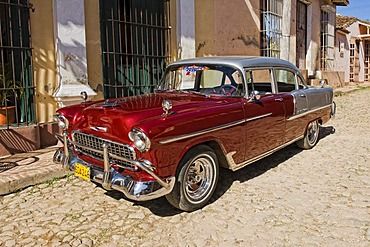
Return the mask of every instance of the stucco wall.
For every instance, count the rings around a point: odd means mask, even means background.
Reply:
[[[38,0],[32,0],[30,2],[34,5],[35,11],[30,13],[32,47],[33,47],[32,53],[33,61],[33,81],[36,88],[35,102],[36,108],[36,119],[38,123],[48,122],[52,121],[53,114],[55,114],[56,104],[52,96],[56,86],[56,69],[55,60],[54,29],[53,20],[52,1]]]
[[[90,87],[98,94],[92,100],[104,99],[103,88],[102,61],[101,50],[100,24],[99,5],[99,0],[85,0],[84,9],[85,7],[85,20],[86,42],[87,68],[88,76],[88,80]]]
[[[344,72],[344,82],[349,82],[349,41],[347,36],[348,35],[340,32],[337,32],[336,35],[335,59],[335,70]]]
[[[359,60],[359,73],[358,80],[363,83],[364,79],[364,43],[361,41],[360,40],[358,50],[359,48],[359,56],[358,54]],[[348,39],[350,43],[354,43],[357,36],[361,35],[361,31],[359,26],[359,22],[355,22],[347,28],[347,30],[351,33],[348,35]]]
[[[260,55],[260,37],[259,28],[260,24],[259,17],[259,0],[250,1],[240,0],[229,1],[225,0],[205,0],[195,2],[196,56],[219,55]]]
[[[31,32],[33,52],[33,81],[36,88],[35,102],[36,108],[36,119],[38,123],[52,122],[54,113],[57,109],[57,105],[52,95],[57,86],[56,62],[54,34],[53,0],[31,0],[36,12],[31,12],[30,20],[31,22]],[[85,0],[86,43],[87,58],[88,78],[89,83],[94,90],[98,93],[94,100],[103,98],[101,46],[100,37],[99,1],[100,0]]]

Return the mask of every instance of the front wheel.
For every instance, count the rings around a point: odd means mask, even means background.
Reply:
[[[297,141],[297,146],[303,149],[310,149],[314,147],[317,143],[319,138],[319,130],[320,128],[318,120],[316,120],[311,122],[310,122],[308,126],[305,134],[303,139]]]
[[[219,173],[219,169],[217,157],[210,147],[202,145],[194,148],[187,152],[181,161],[177,170],[176,177],[176,183],[171,193],[166,196],[167,200],[176,208],[186,211],[193,211],[201,208],[207,203],[214,193],[217,184]]]

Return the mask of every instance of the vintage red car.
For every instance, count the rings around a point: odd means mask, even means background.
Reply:
[[[303,149],[311,149],[318,141],[320,125],[326,123],[335,113],[332,88],[327,87],[315,88],[307,86],[299,70],[289,62],[278,59],[262,57],[208,57],[178,61],[169,65],[158,89],[152,94],[130,97],[110,99],[96,102],[84,102],[80,104],[59,109],[55,118],[64,133],[57,137],[65,144],[54,154],[54,160],[84,179],[99,183],[107,190],[121,191],[127,198],[139,201],[147,200],[165,196],[172,205],[182,210],[191,211],[201,208],[208,202],[215,190],[218,180],[220,166],[235,171],[295,142]]]

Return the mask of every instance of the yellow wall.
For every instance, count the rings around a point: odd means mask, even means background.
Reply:
[[[178,60],[177,44],[176,23],[176,0],[170,0],[170,28],[171,26],[170,33],[170,62]]]
[[[92,100],[104,99],[103,90],[103,84],[102,65],[101,48],[100,25],[99,4],[99,0],[85,0],[85,14],[86,46],[87,60],[88,80],[90,87],[98,94]]]
[[[232,1],[224,0],[195,0],[196,44],[196,56],[219,55],[260,55],[260,35],[259,28],[260,24],[259,17],[259,0],[236,0]]]
[[[51,122],[57,109],[57,105],[55,101],[52,97],[53,92],[56,90],[57,82],[55,45],[54,40],[54,30],[53,7],[52,0],[47,1],[43,0],[31,0],[36,12],[31,12],[30,20],[31,22],[31,27],[33,67],[33,81],[36,88],[35,102],[36,108],[36,119],[38,123]],[[89,85],[99,94],[93,100],[103,99],[102,72],[102,66],[100,38],[99,1],[100,0],[85,0],[85,7],[86,42],[87,56],[87,61]]]
[[[214,0],[201,0],[203,1],[196,0],[194,8],[195,8],[195,42],[196,56],[201,57],[209,55],[216,55],[215,44],[216,40],[215,36],[214,17]]]
[[[51,121],[56,109],[56,104],[52,96],[56,86],[56,71],[55,54],[53,16],[52,5],[52,1],[38,0],[30,0],[36,10],[30,14],[32,45],[33,49],[32,51],[33,63],[33,81],[36,88],[35,102],[36,108],[36,119],[38,123],[48,122]]]

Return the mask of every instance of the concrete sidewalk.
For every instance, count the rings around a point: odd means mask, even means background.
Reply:
[[[66,176],[69,173],[63,170],[60,164],[55,164],[52,160],[56,147],[52,147],[25,153],[15,154],[4,158],[0,158],[0,195],[8,194],[33,185],[57,178]]]
[[[66,176],[69,173],[63,170],[60,164],[54,164],[52,160],[56,147],[52,147],[44,149],[38,150],[32,152],[17,154],[2,158],[0,158],[0,195],[5,195],[36,184],[42,183],[49,180]],[[359,84],[354,84],[341,88],[335,89],[334,91],[337,96],[364,88],[370,87],[370,83],[357,83]]]

